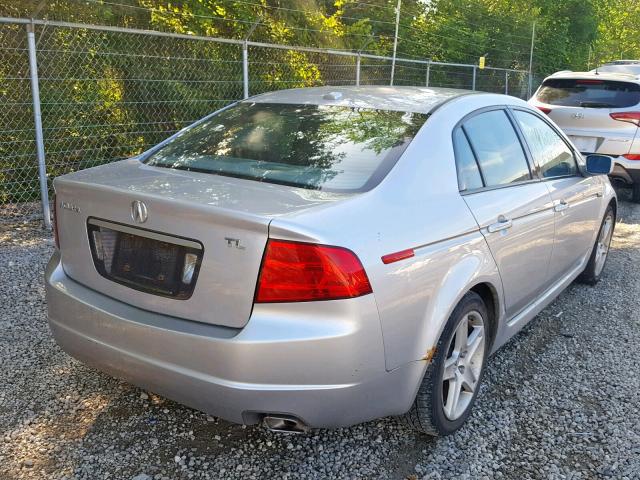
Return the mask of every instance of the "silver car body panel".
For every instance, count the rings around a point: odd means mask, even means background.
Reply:
[[[272,304],[255,306],[250,323],[241,330],[182,320],[127,305],[81,285],[66,275],[56,253],[47,267],[47,298],[50,328],[61,347],[75,357],[110,374],[191,406],[238,423],[257,423],[262,412],[294,414],[308,425],[332,427],[347,425],[390,414],[401,414],[409,408],[423,370],[423,362],[412,363],[388,373],[384,367],[384,354],[375,302],[371,294],[345,302],[321,302],[310,309],[307,304]],[[344,408],[357,403],[359,408]]]
[[[253,294],[271,219],[284,214],[321,206],[350,197],[349,195],[290,188],[195,172],[149,167],[136,160],[125,160],[55,179],[58,200],[80,206],[80,211],[58,208],[58,218],[65,272],[73,279],[107,295],[138,307],[196,321],[242,328],[248,320],[253,302]],[[143,200],[148,208],[148,220],[137,227],[166,234],[202,240],[205,252],[196,289],[190,299],[180,301],[134,290],[98,275],[91,258],[86,227],[89,218],[105,219],[122,224],[132,224],[131,202]],[[229,245],[228,238],[239,240],[239,245]]]
[[[390,87],[333,87],[287,91],[255,97],[247,101],[302,102],[352,104],[430,112],[431,116],[384,179],[373,190],[356,194],[338,194],[149,166],[133,159],[56,178],[57,201],[75,205],[79,211],[58,208],[61,251],[50,260],[46,280],[50,325],[57,341],[71,354],[96,367],[194,407],[236,422],[253,423],[261,412],[295,415],[311,426],[339,426],[403,412],[409,408],[447,320],[461,297],[481,283],[493,293],[496,316],[494,352],[571,282],[585,266],[606,206],[616,197],[606,177],[576,177],[572,179],[532,182],[460,195],[450,133],[461,119],[475,111],[498,105],[529,109],[525,102],[508,96],[437,89]],[[133,290],[101,277],[95,270],[88,248],[86,222],[91,216],[203,242],[205,254],[195,290],[189,300],[175,300]],[[369,278],[374,293],[349,300],[254,305],[253,297],[262,254],[268,238],[308,241],[348,248],[357,254]],[[131,201],[143,200],[148,207],[149,219],[139,226],[131,218]],[[487,227],[502,215],[509,215],[514,225],[507,232],[489,233]],[[415,257],[384,265],[382,255],[413,248]],[[556,201],[565,197],[572,202],[568,211],[554,212]],[[236,237],[244,249],[228,247],[225,237]]]

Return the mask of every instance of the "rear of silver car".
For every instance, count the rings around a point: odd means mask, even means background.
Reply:
[[[269,217],[243,214],[243,182],[205,174],[149,171],[134,159],[129,168],[129,184],[138,184],[137,192],[63,179],[56,182],[60,250],[51,260],[46,271],[49,323],[57,342],[71,355],[108,373],[201,410],[237,423],[253,424],[268,416],[275,425],[294,430],[305,426],[343,426],[394,413],[399,415],[409,408],[423,368],[419,363],[387,372],[379,317],[373,294],[333,302],[275,303],[254,303],[254,294],[268,235]],[[235,207],[181,201],[142,191],[147,180],[178,188],[182,178],[209,183],[218,192],[236,190]],[[301,210],[327,201],[295,198],[276,186],[262,205],[275,216],[287,203]],[[144,224],[134,221],[136,202],[144,202],[148,217]],[[361,405],[359,409],[343,409],[345,403]],[[108,178],[111,165],[105,167],[103,178]]]
[[[638,133],[640,122],[640,81],[636,76],[622,73],[579,73],[570,72],[553,75],[544,81],[530,102],[548,115],[570,138],[579,150],[585,154],[594,153],[612,156],[615,162],[615,168],[611,178],[634,188],[634,200],[640,201],[640,137]]]
[[[381,323],[369,280],[356,254],[346,248],[332,247],[288,219],[356,199],[372,182],[381,180],[380,169],[390,169],[427,116],[399,111],[358,110],[352,107],[247,103],[211,119],[212,124],[193,128],[175,137],[175,141],[146,163],[136,158],[56,178],[55,222],[59,247],[45,271],[50,326],[57,342],[71,355],[108,373],[229,421],[250,424],[264,420],[274,429],[341,426],[408,411],[424,369],[424,362],[411,362],[390,371],[386,369]],[[365,133],[348,137],[340,134],[345,128],[360,129]],[[391,129],[370,128],[378,119]],[[319,149],[313,155],[296,142]],[[301,293],[306,280],[316,283]],[[275,275],[292,277],[290,284]],[[373,141],[384,134],[384,142]]]

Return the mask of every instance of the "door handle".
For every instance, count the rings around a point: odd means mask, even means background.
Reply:
[[[513,221],[507,218],[503,215],[498,216],[498,222],[488,226],[487,229],[489,233],[493,233],[506,230],[512,227]]]
[[[554,211],[557,212],[561,212],[569,208],[569,204],[564,200],[561,200],[559,203],[554,206]]]

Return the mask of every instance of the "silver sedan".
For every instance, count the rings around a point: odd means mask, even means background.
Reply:
[[[419,87],[324,87],[266,93],[237,103],[208,116],[140,156],[59,177],[54,181],[57,247],[45,274],[50,327],[58,343],[71,355],[110,374],[230,421],[289,431],[349,425],[388,415],[403,415],[416,428],[431,435],[448,434],[459,428],[472,411],[489,355],[505,343],[576,278],[595,285],[603,271],[616,218],[617,200],[606,175],[612,168],[610,157],[583,157],[549,119],[523,101],[508,96]]]

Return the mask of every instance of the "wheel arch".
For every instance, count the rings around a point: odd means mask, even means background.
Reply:
[[[478,294],[483,301],[487,309],[489,326],[489,351],[496,337],[498,326],[498,321],[500,309],[500,303],[498,291],[492,283],[488,282],[481,282],[470,288],[469,291]]]
[[[458,289],[457,294],[453,297],[449,297],[446,308],[439,310],[444,313],[439,322],[438,329],[431,338],[431,344],[435,346],[440,338],[449,319],[457,306],[468,292],[473,292],[478,294],[486,305],[489,317],[490,327],[490,345],[492,345],[498,333],[503,310],[502,293],[502,285],[500,277],[496,266],[492,274],[477,275],[472,276],[466,284],[462,288]],[[440,301],[447,301],[441,298]],[[428,359],[426,355],[423,359]]]

